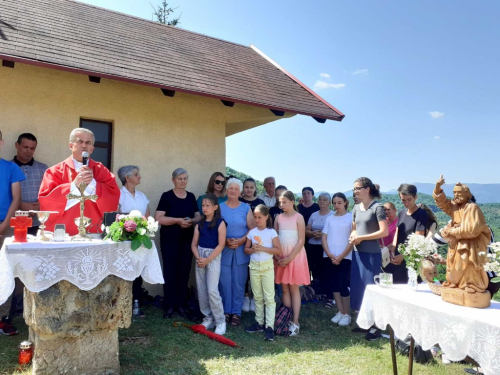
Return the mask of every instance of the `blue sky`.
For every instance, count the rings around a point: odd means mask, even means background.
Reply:
[[[304,186],[332,192],[349,190],[357,177],[368,176],[384,190],[396,188],[403,182],[434,182],[442,172],[448,182],[465,182],[488,183],[500,182],[498,162],[500,111],[500,76],[498,72],[500,29],[498,25],[500,1],[405,1],[396,0],[346,1],[320,0],[310,1],[214,1],[178,0],[169,3],[182,13],[181,28],[246,45],[253,44],[309,87],[316,87],[319,95],[347,115],[342,122],[328,121],[324,124],[316,123],[312,118],[300,115],[265,125],[227,138],[227,165],[259,179],[273,174],[278,182],[297,192]],[[152,19],[151,3],[145,0],[84,0],[84,2],[144,18]]]

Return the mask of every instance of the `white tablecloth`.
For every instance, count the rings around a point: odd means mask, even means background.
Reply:
[[[433,294],[426,284],[421,284],[418,291],[414,292],[405,286],[396,286],[391,289],[385,288],[375,285],[369,285],[365,292],[362,305],[357,320],[358,326],[367,329],[374,324],[384,330],[388,324],[392,327],[397,337],[404,338],[410,333],[417,344],[421,345],[424,350],[428,350],[432,345],[439,344],[443,352],[453,361],[458,361],[463,359],[468,355],[479,363],[486,375],[500,374],[500,303],[493,301],[491,307],[487,309],[480,309],[458,306],[442,301],[441,297]]]
[[[4,303],[14,290],[15,284],[14,278],[17,277],[23,282],[27,289],[33,292],[40,292],[62,280],[66,280],[83,290],[90,290],[97,286],[106,276],[113,275],[131,281],[140,276],[149,284],[164,284],[162,271],[157,250],[153,242],[152,250],[142,247],[135,251],[130,250],[130,242],[115,243],[110,241],[93,240],[86,242],[44,242],[31,240],[26,243],[12,243],[12,239],[6,239],[0,253],[0,305]]]

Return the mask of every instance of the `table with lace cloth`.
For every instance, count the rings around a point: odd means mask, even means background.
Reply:
[[[130,242],[115,243],[110,241],[95,240],[82,242],[45,242],[30,240],[26,243],[13,243],[11,239],[6,239],[0,253],[0,305],[4,303],[14,290],[16,276],[22,281],[27,289],[33,292],[41,292],[62,280],[66,280],[85,292],[95,288],[107,275],[114,275],[120,278],[131,281],[140,276],[149,284],[163,284],[164,280],[157,250],[153,242],[152,249],[141,248],[132,252]]]
[[[374,323],[379,329],[384,329],[390,324],[397,338],[404,338],[410,333],[416,343],[422,346],[423,350],[428,350],[437,343],[450,360],[459,361],[469,356],[476,361],[486,375],[500,374],[500,303],[493,301],[488,309],[479,309],[454,305],[443,301],[440,296],[434,295],[426,284],[420,284],[416,292],[403,285],[396,285],[392,288],[385,288],[375,285],[367,286],[357,320],[357,324],[362,328],[369,329]]]

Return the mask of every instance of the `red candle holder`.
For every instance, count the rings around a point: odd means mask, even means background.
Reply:
[[[20,365],[27,365],[31,362],[33,355],[33,346],[32,342],[28,341],[24,341],[20,343],[19,353],[19,357],[18,361]]]
[[[27,242],[27,233],[28,227],[32,227],[32,218],[30,217],[28,212],[24,211],[16,211],[15,215],[16,216],[10,219],[10,226],[14,228],[14,242]]]

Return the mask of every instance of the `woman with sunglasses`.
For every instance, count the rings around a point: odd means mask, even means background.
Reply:
[[[349,239],[350,243],[354,245],[354,250],[352,253],[351,274],[350,291],[351,299],[350,303],[353,310],[359,311],[361,306],[366,286],[374,283],[374,276],[380,273],[382,265],[381,250],[379,240],[387,236],[389,232],[386,216],[383,205],[375,200],[381,198],[379,186],[372,183],[370,179],[362,176],[355,181],[353,190],[354,194],[359,201],[354,207],[352,212],[353,222],[352,232]],[[381,333],[379,329],[374,326],[368,332],[358,327],[353,331],[366,333],[366,339],[372,341],[381,337]]]
[[[211,176],[207,185],[206,194],[210,193],[217,195],[219,204],[223,203],[223,202],[227,201],[226,187],[226,179],[223,173],[219,172],[214,172]],[[202,211],[202,204],[205,194],[203,194],[197,199],[197,203],[200,214]]]

